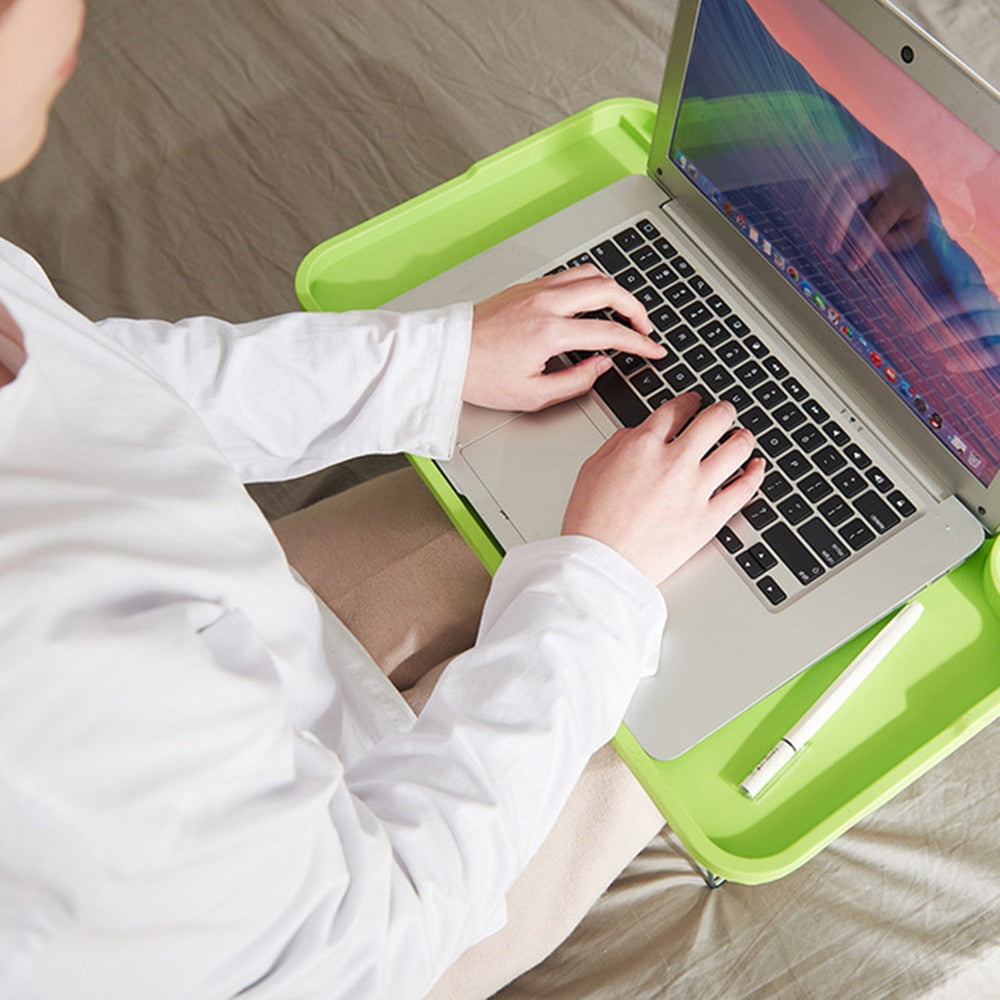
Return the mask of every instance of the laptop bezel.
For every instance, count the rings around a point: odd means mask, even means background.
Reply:
[[[846,418],[871,432],[892,450],[904,456],[916,476],[936,498],[955,493],[991,535],[1000,529],[1000,473],[987,488],[914,415],[909,406],[886,384],[801,296],[796,296],[781,274],[747,240],[737,239],[731,223],[706,200],[668,156],[695,28],[702,0],[679,0],[648,162],[648,174],[665,192],[668,214],[701,246],[726,246],[726,256],[719,264],[731,274],[758,310],[771,320],[776,330],[796,330],[796,339],[787,341],[840,397],[855,400]],[[948,93],[947,106],[996,148],[1000,149],[1000,93],[897,9],[877,0],[819,0],[872,41],[883,53],[936,95]],[[915,47],[918,56],[908,66],[899,56],[903,44]]]

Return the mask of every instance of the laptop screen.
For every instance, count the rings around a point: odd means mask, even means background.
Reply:
[[[910,408],[914,416],[986,486],[1000,467],[1000,154],[819,0],[702,0],[669,156],[690,180]]]

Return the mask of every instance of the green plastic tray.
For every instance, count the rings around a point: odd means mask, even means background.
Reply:
[[[754,802],[739,791],[739,783],[871,637],[873,629],[822,660],[681,756],[665,763],[648,757],[623,725],[613,742],[697,862],[722,878],[745,883],[762,883],[789,873],[1000,715],[1000,545],[987,544],[970,560],[919,596],[927,609],[920,623],[804,751]],[[317,246],[299,265],[296,292],[305,309],[372,309],[469,256],[623,176],[644,172],[656,107],[636,98],[600,103],[478,163],[461,176]],[[499,548],[431,461],[413,457],[412,463],[486,567],[493,572],[503,556]]]

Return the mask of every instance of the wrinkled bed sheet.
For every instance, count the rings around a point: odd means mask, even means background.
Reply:
[[[294,308],[293,275],[300,258],[317,242],[459,173],[476,160],[595,101],[624,94],[656,99],[675,0],[249,0],[90,0],[88,28],[77,77],[59,103],[46,149],[27,173],[0,189],[0,231],[38,256],[65,297],[94,318],[111,314],[173,318],[205,312],[240,320]],[[708,889],[668,830],[635,861],[566,944],[550,959],[504,991],[506,998],[850,998],[983,998],[1000,996],[1000,801],[995,774],[1000,763],[1000,727],[992,726],[793,875],[767,886]],[[903,5],[995,84],[1000,78],[1000,2],[996,0],[908,0]],[[253,494],[273,516],[401,462],[391,456],[363,460],[296,483],[257,486]]]

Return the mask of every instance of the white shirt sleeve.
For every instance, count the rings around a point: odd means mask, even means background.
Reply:
[[[96,325],[173,387],[204,421],[216,442],[237,469],[244,482],[287,479],[360,455],[406,451],[434,458],[449,458],[456,432],[471,331],[471,305],[407,314],[380,310],[350,313],[292,313],[238,325],[208,317],[196,317],[173,324],[154,320],[105,319]]]
[[[58,715],[50,685],[11,692],[23,713],[4,741],[31,740],[31,761],[0,783],[0,807],[28,824],[30,840],[8,827],[0,870],[17,871],[31,921],[12,942],[0,918],[0,953],[13,958],[0,975],[4,995],[19,1000],[117,1000],[240,996],[247,999],[420,997],[461,952],[496,927],[504,894],[545,837],[589,756],[613,734],[637,682],[656,663],[664,611],[660,594],[621,558],[595,541],[560,538],[515,549],[499,568],[476,647],[452,663],[412,729],[386,737],[346,771],[334,749],[293,728],[267,653],[235,611],[199,635],[187,634],[169,607],[120,623],[100,642],[101,658],[89,657],[68,677],[62,667],[66,654],[85,652],[93,641],[86,630],[67,634],[63,647],[33,666],[36,680],[60,676]],[[48,739],[26,736],[39,712],[53,720]]]

